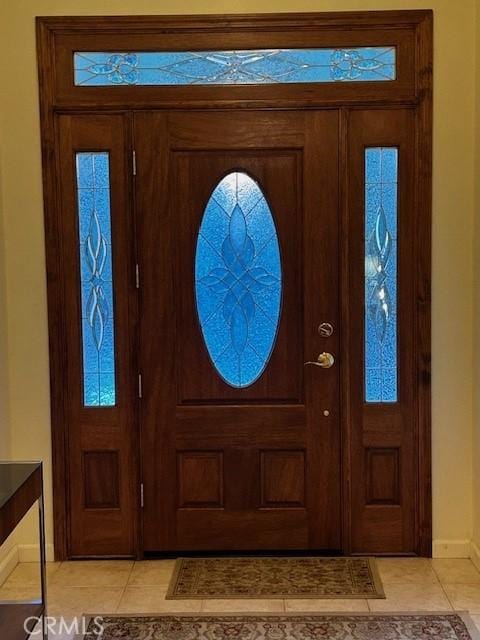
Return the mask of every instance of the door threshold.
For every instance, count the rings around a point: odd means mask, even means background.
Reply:
[[[342,550],[320,549],[306,549],[298,550],[285,549],[281,550],[202,550],[190,551],[186,550],[170,551],[145,551],[143,556],[145,560],[152,559],[170,559],[180,557],[203,557],[207,558],[214,557],[277,557],[287,556],[296,557],[319,556],[337,557],[345,555]]]

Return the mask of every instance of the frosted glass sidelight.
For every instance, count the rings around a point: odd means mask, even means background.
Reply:
[[[78,152],[76,156],[80,267],[82,323],[83,391],[84,405],[88,407],[105,407],[114,406],[116,401],[113,296],[111,240],[109,155],[105,152]]]
[[[305,49],[278,49],[221,51],[101,52],[74,52],[74,83],[78,86],[159,85],[217,85],[291,83],[323,83],[353,81],[391,81],[396,79],[396,47],[372,47]]]
[[[280,318],[282,290],[282,276],[279,241],[270,208],[258,184],[244,172],[232,172],[223,178],[216,186],[206,206],[198,234],[195,259],[195,298],[201,330],[212,363],[220,377],[230,386],[242,388],[253,384],[264,372],[274,347]]]
[[[398,149],[394,147],[366,148],[365,155],[365,359],[365,400],[370,403],[389,403],[396,402],[398,398],[397,381],[398,374],[397,351],[397,223]]]

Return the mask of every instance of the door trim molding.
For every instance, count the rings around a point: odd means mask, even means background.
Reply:
[[[48,308],[50,367],[55,557],[60,560],[68,558],[68,495],[69,469],[67,453],[68,429],[68,407],[62,385],[63,373],[67,368],[64,280],[65,261],[62,250],[59,192],[60,168],[57,149],[57,116],[61,113],[114,113],[157,108],[284,108],[307,109],[322,107],[339,107],[345,113],[344,106],[393,107],[410,106],[416,110],[416,153],[419,176],[416,185],[416,210],[423,214],[418,217],[415,252],[417,264],[415,280],[416,307],[415,350],[418,397],[417,407],[418,469],[416,524],[418,554],[429,556],[432,550],[431,427],[431,327],[431,258],[433,13],[428,10],[403,11],[166,16],[41,17],[36,20],[42,151]],[[256,47],[265,46],[265,38],[278,37],[289,43],[299,32],[321,43],[331,32],[347,34],[351,41],[360,41],[367,33],[410,38],[413,75],[403,84],[378,83],[381,87],[371,87],[376,83],[355,83],[355,95],[347,96],[342,88],[323,86],[299,93],[298,85],[270,85],[268,98],[262,87],[214,87],[200,96],[189,87],[163,89],[159,87],[122,87],[120,93],[112,94],[111,87],[97,87],[85,94],[63,80],[59,84],[59,74],[65,74],[65,57],[59,55],[85,38],[94,36],[98,42],[144,42],[152,50],[165,38],[185,38],[194,44],[208,33],[209,48],[223,48],[228,43],[256,43]],[[348,430],[344,428],[343,487],[345,497],[350,495]],[[344,511],[344,549],[349,554],[351,517],[348,503]],[[341,133],[345,152],[345,130],[343,126]],[[140,535],[135,548],[140,555]],[[137,523],[140,516],[137,504]]]
[[[431,15],[418,24],[416,50],[419,67],[423,70],[419,77],[418,88],[420,99],[417,109],[417,134],[416,147],[418,174],[416,184],[416,212],[423,212],[415,236],[417,245],[413,250],[417,260],[415,291],[417,302],[416,325],[416,356],[418,399],[418,432],[419,436],[418,451],[419,476],[417,521],[418,553],[423,556],[432,556],[432,532],[431,421],[431,264],[432,188],[433,88],[433,19]]]

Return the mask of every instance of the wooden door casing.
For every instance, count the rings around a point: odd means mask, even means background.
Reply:
[[[142,439],[145,550],[318,548],[339,549],[341,545],[338,368],[306,370],[303,364],[327,347],[317,330],[320,317],[337,323],[338,288],[334,285],[338,274],[338,113],[333,111],[312,114],[298,113],[137,114],[135,121],[135,145],[137,153],[137,208],[142,280],[141,301]],[[222,175],[240,168],[258,180],[275,218],[281,249],[284,286],[281,319],[276,344],[265,373],[250,387],[235,390],[219,380],[204,348],[194,305],[193,262],[196,237],[206,202]],[[337,336],[328,339],[328,348],[336,352]],[[330,417],[322,416],[328,406]]]

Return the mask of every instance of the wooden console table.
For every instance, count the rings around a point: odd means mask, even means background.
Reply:
[[[38,619],[42,619],[43,638],[47,640],[47,632],[45,623],[46,609],[46,565],[43,486],[42,463],[38,462],[0,462],[0,544],[1,546],[34,504],[38,502],[39,512],[40,560],[41,599],[25,602],[10,601],[6,602],[0,601],[0,640],[24,640],[29,637],[35,626]]]

